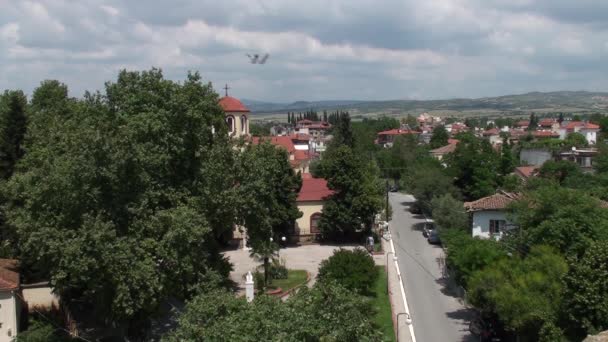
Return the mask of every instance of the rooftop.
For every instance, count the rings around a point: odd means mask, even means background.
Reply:
[[[418,134],[421,133],[413,130],[403,129],[393,129],[391,130],[383,131],[378,133],[378,135],[399,135],[414,134]]]
[[[502,210],[506,209],[509,204],[519,198],[519,194],[505,192],[501,192],[490,196],[479,199],[475,201],[469,202],[465,202],[464,206],[467,211],[497,210]]]
[[[219,101],[219,104],[225,112],[249,112],[249,110],[244,106],[242,102],[235,98],[230,96],[224,96],[226,97],[222,97]]]
[[[7,290],[11,290],[18,289],[20,285],[20,278],[18,270],[18,261],[13,259],[0,259],[0,291]]]
[[[322,201],[333,194],[333,191],[327,187],[327,181],[322,178],[313,178],[308,174],[302,174],[302,186],[298,195],[297,200],[298,202],[313,201]]]

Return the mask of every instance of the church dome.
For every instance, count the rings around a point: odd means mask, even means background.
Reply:
[[[222,97],[219,101],[219,104],[223,109],[226,112],[249,112],[249,110],[244,106],[242,102],[235,98],[230,96],[224,96],[226,97]]]

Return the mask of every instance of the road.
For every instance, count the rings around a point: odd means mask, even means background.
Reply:
[[[390,193],[390,201],[393,212],[393,218],[390,224],[390,228],[402,276],[417,341],[422,342],[479,341],[468,332],[468,323],[472,316],[472,312],[464,307],[445,285],[446,281],[443,276],[443,251],[441,247],[428,244],[422,233],[424,216],[410,214],[408,206],[415,200],[412,196],[399,193]]]

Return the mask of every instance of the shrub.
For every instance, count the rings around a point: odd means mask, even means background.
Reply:
[[[288,277],[288,270],[286,266],[285,267],[285,262],[284,260],[280,260],[277,258],[273,258],[272,261],[269,266],[269,275],[270,279],[287,279]]]
[[[378,272],[373,259],[368,252],[360,248],[352,250],[339,249],[335,251],[331,257],[322,261],[317,278],[321,283],[335,282],[350,290],[357,291],[361,293],[369,293],[370,290],[378,276]]]

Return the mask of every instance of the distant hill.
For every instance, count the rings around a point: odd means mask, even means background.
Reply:
[[[243,100],[244,104],[254,113],[274,113],[292,111],[305,111],[309,109],[319,110],[347,109],[360,114],[384,112],[393,113],[432,111],[458,111],[462,112],[479,111],[491,111],[510,112],[540,110],[538,111],[603,111],[608,110],[608,92],[565,91],[557,92],[533,92],[524,94],[472,99],[422,100],[361,101],[352,100],[334,101],[299,101],[291,103],[273,103],[250,100]]]

